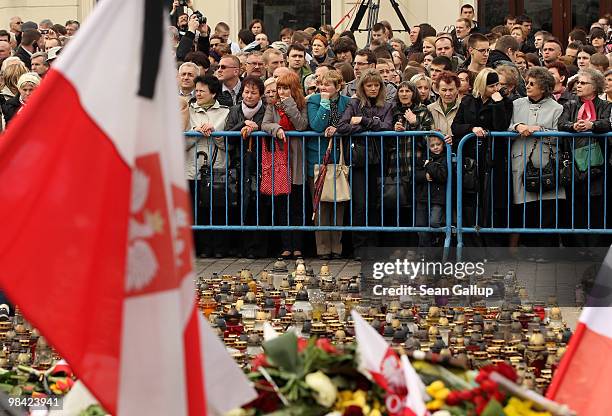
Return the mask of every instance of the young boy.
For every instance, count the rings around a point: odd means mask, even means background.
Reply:
[[[445,145],[441,138],[435,136],[428,137],[429,158],[424,161],[422,165],[417,165],[415,176],[417,184],[416,196],[417,200],[416,217],[416,226],[437,228],[441,227],[444,221],[446,197],[446,185],[448,173],[447,167]],[[439,244],[441,234],[437,233],[423,232],[419,232],[419,247],[433,247]]]

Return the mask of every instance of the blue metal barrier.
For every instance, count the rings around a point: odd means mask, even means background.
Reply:
[[[446,145],[446,166],[448,173],[446,184],[445,225],[440,227],[422,226],[416,226],[416,186],[417,139],[435,135],[444,141],[444,136],[440,132],[428,131],[418,131],[398,132],[390,131],[361,133],[348,137],[348,155],[345,151],[345,161],[348,166],[353,165],[352,152],[354,138],[364,138],[366,150],[365,177],[366,188],[360,191],[366,194],[365,215],[365,224],[357,225],[353,219],[353,180],[352,169],[350,177],[351,199],[347,201],[349,217],[348,224],[337,224],[337,210],[346,208],[341,202],[334,201],[334,225],[322,225],[310,224],[306,218],[306,204],[312,205],[312,198],[306,196],[306,187],[302,186],[301,205],[301,224],[295,225],[290,222],[291,212],[288,195],[265,196],[266,200],[270,198],[271,221],[264,225],[260,219],[261,200],[265,197],[260,193],[261,163],[260,157],[262,139],[271,137],[267,133],[257,132],[251,135],[255,142],[255,166],[257,170],[255,177],[255,224],[246,224],[243,197],[245,190],[245,141],[241,137],[239,131],[225,131],[213,132],[205,155],[212,158],[214,140],[218,140],[226,151],[232,145],[240,156],[240,164],[236,165],[235,160],[231,169],[238,167],[240,172],[238,186],[238,201],[239,219],[230,219],[232,210],[228,205],[228,194],[229,182],[225,180],[225,206],[221,215],[221,221],[215,221],[212,185],[208,196],[201,197],[198,173],[199,164],[198,157],[202,145],[198,143],[204,136],[198,132],[185,132],[186,139],[195,140],[194,165],[196,169],[193,189],[194,207],[198,207],[198,201],[207,200],[209,208],[205,218],[201,218],[198,208],[194,210],[194,230],[234,230],[238,231],[259,230],[344,231],[445,233],[444,247],[450,248],[452,224],[452,157],[450,145]],[[380,181],[380,199],[379,204],[380,218],[373,216],[368,201],[369,192],[374,192],[368,187],[369,176],[373,174],[384,178],[384,163],[380,163],[380,172],[370,172],[378,166],[368,163],[368,145],[380,144],[380,154],[384,156],[385,145],[390,146],[395,145],[396,159],[396,207],[389,207],[384,204],[384,181]],[[414,139],[410,140],[412,148],[412,207],[411,224],[402,223],[400,215],[400,140],[407,137]],[[287,145],[292,140],[301,140],[302,163],[301,172],[305,184],[308,177],[306,169],[307,163],[306,140],[318,138],[318,160],[322,160],[320,140],[327,140],[322,133],[310,132],[287,131]],[[275,217],[275,207],[282,199],[286,199],[286,224],[277,224]],[[395,210],[395,220],[391,225],[385,215],[385,210]],[[428,183],[427,211],[431,213],[431,185]],[[227,154],[224,150],[225,164],[225,178],[230,171]],[[333,136],[333,149],[339,142],[341,137]],[[288,170],[291,163],[291,147],[289,147],[288,160]],[[274,184],[274,167],[272,173],[272,184]],[[429,156],[429,147],[425,146],[426,151]],[[370,224],[380,222],[380,226]],[[274,155],[275,146],[271,150]],[[334,185],[334,200],[336,190]]]
[[[487,138],[478,138],[472,133],[465,136],[459,143],[457,150],[457,245],[460,249],[464,244],[464,233],[579,234],[612,234],[612,227],[608,227],[606,223],[608,198],[607,180],[610,155],[608,140],[612,139],[612,134],[572,133],[552,131],[534,133],[531,137],[538,139],[531,149],[527,146],[527,141],[523,140],[521,150],[518,140],[522,136],[512,132],[491,132]],[[476,171],[481,181],[478,191],[469,198],[475,198],[476,213],[471,222],[465,219],[464,197],[469,194],[464,187],[464,166],[468,158],[465,154],[465,146],[476,139],[475,154],[469,156],[476,161]],[[507,160],[506,170],[507,178],[498,183],[506,187],[507,205],[504,210],[506,215],[495,215],[494,165],[499,171],[500,163],[495,161],[495,143],[499,142],[504,147],[502,138],[507,138],[505,149],[501,149]],[[588,169],[583,172],[578,169],[575,162],[576,140],[588,139]],[[545,145],[549,153],[554,155],[552,166],[554,185],[552,189],[545,191],[543,185]],[[539,189],[539,193],[527,192],[524,180],[527,176],[527,164],[530,159],[540,173],[537,182]],[[591,166],[592,143],[599,143],[603,156],[603,164]],[[577,205],[576,197],[577,193],[586,200],[586,219],[575,215],[577,206],[582,211],[585,207]],[[603,180],[601,198],[595,202],[591,195],[592,186],[600,185],[599,179]],[[528,215],[527,205],[531,202],[538,202],[536,219]],[[543,204],[548,201],[554,201],[554,224],[550,212],[543,212]],[[568,166],[567,170],[570,183],[563,185],[560,170],[564,163]],[[513,171],[513,163],[516,159],[517,166],[522,161],[523,171]],[[591,211],[602,209],[601,216],[592,218]],[[492,209],[481,212],[483,206],[488,206]],[[540,151],[533,158],[534,151],[538,146]],[[491,151],[478,149],[486,149],[490,140]],[[564,158],[562,153],[567,153],[570,158]],[[523,181],[522,189],[516,185]],[[523,217],[518,222],[516,217]],[[582,178],[577,182],[579,174]],[[534,225],[528,226],[528,221]],[[534,159],[540,163],[533,163]]]

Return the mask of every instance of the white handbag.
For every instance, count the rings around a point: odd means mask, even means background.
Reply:
[[[350,168],[344,163],[344,155],[342,139],[340,139],[340,152],[339,163],[336,164],[328,163],[327,170],[320,201],[325,202],[343,202],[351,200],[351,194],[349,176]],[[314,182],[316,183],[320,171],[321,165],[315,163],[314,168]],[[333,141],[334,140],[330,139],[330,149]],[[334,191],[335,193],[335,200],[334,197]]]

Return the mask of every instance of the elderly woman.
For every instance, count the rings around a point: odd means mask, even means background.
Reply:
[[[7,126],[12,119],[27,103],[31,95],[41,82],[40,77],[34,73],[27,73],[20,76],[17,84],[18,94],[14,97],[5,102],[2,106],[2,112]]]
[[[273,200],[275,207],[275,224],[284,225],[301,225],[303,221],[302,214],[303,204],[307,202],[302,199],[304,182],[303,167],[302,140],[298,138],[290,138],[286,136],[286,131],[303,131],[308,129],[308,117],[305,99],[299,77],[293,72],[289,72],[278,77],[276,82],[277,90],[276,104],[267,105],[261,129],[274,137],[271,141],[270,152],[274,145],[275,152],[282,151],[289,145],[291,181],[289,196],[281,195],[275,196]],[[283,231],[281,235],[282,251],[281,255],[283,258],[302,257],[303,235],[302,231]],[[275,175],[275,182],[282,179]],[[271,215],[271,205],[269,211]]]
[[[308,174],[311,192],[314,192],[314,164],[321,164],[328,148],[332,148],[335,142],[336,150],[332,153],[331,164],[340,163],[339,149],[341,142],[339,138],[333,139],[342,116],[350,101],[349,97],[339,94],[343,86],[343,77],[338,71],[332,70],[322,74],[319,86],[320,93],[314,94],[308,98],[307,106],[310,125],[313,130],[324,134],[325,137],[313,137],[308,139],[306,147],[307,152]],[[317,255],[323,260],[336,259],[342,256],[341,231],[317,231],[315,234]],[[342,225],[345,202],[336,202],[335,217],[334,219],[334,203],[322,201],[314,221],[315,225]],[[347,164],[348,164],[348,157],[344,157]]]
[[[557,147],[557,141],[553,138],[533,137],[534,132],[556,130],[563,108],[554,100],[553,93],[556,79],[543,67],[533,67],[527,73],[527,97],[515,100],[513,104],[513,114],[509,130],[517,132],[521,135],[512,140],[511,155],[512,183],[512,193],[514,208],[511,219],[511,225],[516,227],[537,228],[547,228],[554,227],[555,221],[556,198],[565,199],[565,192],[561,185],[557,186],[557,175],[555,175],[555,184],[548,189],[543,188],[542,192],[531,192],[526,190],[527,172],[527,166],[532,165],[538,172],[550,163],[556,164],[556,151],[562,147]],[[520,238],[526,246],[533,246],[552,247],[558,244],[557,235],[527,234]]]
[[[385,131],[392,130],[392,104],[385,101],[385,84],[379,72],[374,69],[369,69],[362,72],[357,84],[356,97],[351,100],[337,127],[337,134],[348,135],[368,131]],[[380,171],[381,156],[380,140],[376,138],[368,138],[368,145],[366,153],[366,138],[360,137],[353,137],[351,141],[352,163],[352,187],[353,225],[362,226],[366,224],[366,203],[368,208],[368,225],[374,225],[379,223],[380,217],[373,214],[376,203],[376,173]],[[354,232],[353,237],[353,246],[355,250],[355,259],[360,260],[363,247],[374,246],[376,242],[376,237],[374,233]],[[368,190],[366,201],[366,186]]]
[[[507,154],[506,140],[500,139],[492,139],[487,137],[487,131],[503,131],[507,129],[512,115],[512,102],[500,93],[499,75],[493,69],[485,68],[479,72],[474,82],[472,94],[463,97],[457,113],[452,124],[453,137],[457,143],[465,136],[470,133],[474,133],[477,137],[467,142],[463,148],[464,152],[464,163],[468,162],[477,167],[472,173],[464,172],[464,190],[463,194],[464,208],[464,214],[466,225],[476,225],[476,202],[480,203],[479,209],[480,217],[477,224],[497,227],[505,225],[506,216],[502,214],[507,205],[507,192],[504,183]],[[502,236],[491,236],[490,243],[496,245],[500,244],[505,245]],[[468,185],[469,175],[479,178],[478,183],[475,179],[472,184]],[[494,169],[492,177],[496,183],[489,183],[490,169]],[[492,210],[499,211],[498,215],[492,215]],[[479,193],[481,198],[476,198]]]
[[[199,206],[195,199],[196,189],[196,178],[201,167],[205,160],[214,169],[225,169],[228,162],[226,143],[223,137],[210,137],[214,131],[223,131],[229,111],[227,107],[220,105],[216,98],[221,91],[221,83],[215,76],[205,76],[195,78],[195,98],[190,101],[188,108],[184,113],[184,129],[201,133],[203,136],[186,138],[185,174],[189,184],[192,197],[194,213],[197,213],[197,224],[207,224],[210,219],[209,213]],[[220,258],[226,255],[226,251],[229,247],[229,240],[225,234],[215,233],[214,239],[210,233],[204,235],[196,233],[194,237],[196,245],[196,252],[203,256],[213,256]],[[225,207],[217,206],[213,203],[211,208],[213,224],[225,224]],[[200,195],[199,199],[210,205],[210,195]],[[212,198],[221,198],[225,196],[214,194]]]
[[[567,142],[566,148],[573,153],[574,167],[575,171],[573,188],[574,194],[570,200],[573,205],[574,223],[575,228],[603,228],[604,222],[604,196],[610,197],[610,191],[604,192],[604,174],[606,170],[604,165],[609,160],[610,146],[606,147],[605,138],[597,138],[579,137]],[[588,68],[579,71],[576,86],[577,99],[568,101],[564,106],[558,124],[559,130],[570,132],[594,133],[598,134],[610,132],[612,128],[610,119],[612,103],[601,100],[598,96],[603,90],[605,82],[601,72]],[[595,234],[575,235],[575,241],[578,246],[597,246],[600,242],[600,236]],[[567,192],[572,192],[569,186]]]

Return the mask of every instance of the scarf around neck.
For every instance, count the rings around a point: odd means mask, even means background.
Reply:
[[[241,105],[243,114],[244,114],[246,120],[251,120],[255,116],[262,106],[262,100],[260,99],[255,107],[251,108],[246,105],[244,101],[242,101]]]
[[[586,100],[581,98],[582,105],[578,111],[578,117],[577,115],[578,120],[587,120],[592,121],[596,120],[596,110],[592,99],[590,100]]]

